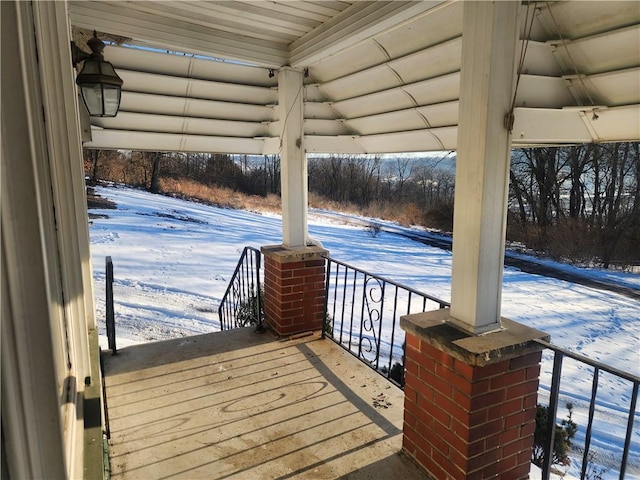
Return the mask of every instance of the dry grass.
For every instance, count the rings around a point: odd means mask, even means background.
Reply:
[[[269,195],[265,197],[247,195],[227,188],[205,185],[198,182],[186,179],[176,180],[174,179],[164,178],[160,180],[160,188],[162,193],[168,195],[181,198],[200,201],[200,202],[225,208],[241,209],[258,212],[281,212],[281,207],[280,197],[274,195]]]
[[[257,212],[281,213],[281,197],[272,193],[265,197],[254,195],[249,195],[227,188],[208,185],[189,179],[164,178],[160,179],[160,192],[166,195],[199,202],[224,208],[240,209]],[[360,208],[354,204],[332,201],[310,191],[309,196],[309,207],[314,208],[394,221],[406,226],[424,223],[424,214],[418,205],[387,202],[375,202],[364,208]],[[118,182],[122,180],[116,175],[117,169],[112,169],[107,176],[109,180]],[[102,171],[106,173],[106,168]]]

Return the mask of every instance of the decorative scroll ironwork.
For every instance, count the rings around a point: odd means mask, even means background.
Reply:
[[[382,326],[381,323],[383,313],[384,301],[384,282],[375,277],[366,275],[364,280],[363,297],[364,314],[361,322],[362,328],[359,345],[358,356],[373,366],[377,370],[379,361],[380,339],[379,331]],[[377,326],[378,332],[375,331]]]
[[[326,281],[325,329],[323,333],[401,388],[404,383],[404,333],[399,327],[400,316],[448,306],[448,303],[398,283],[362,270],[331,258],[327,258]]]

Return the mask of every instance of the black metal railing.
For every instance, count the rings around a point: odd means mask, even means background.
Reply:
[[[108,347],[113,355],[117,354],[116,341],[115,316],[114,307],[113,289],[114,277],[113,264],[111,256],[106,256],[105,259],[106,281],[106,299],[105,297],[106,305],[106,331],[108,342]]]
[[[594,434],[605,436],[608,449],[622,452],[619,458],[619,480],[625,479],[632,440],[640,381],[640,377],[619,370],[544,341],[537,341],[553,353],[553,367],[550,386],[541,383],[539,394],[548,389],[549,400],[548,407],[548,416],[544,449],[544,460],[541,466],[543,480],[548,480],[551,474],[559,403],[560,394],[564,393],[569,400],[588,401],[588,412],[586,416],[586,425],[577,428],[584,427],[580,434],[581,447],[575,446],[581,453],[580,479],[602,478],[598,472],[594,475],[592,468],[600,463],[595,454],[597,453],[591,446]],[[619,445],[615,445],[616,439],[607,431],[597,431],[594,427],[594,420],[597,416],[611,418],[614,409],[596,401],[602,372],[615,378],[618,385],[623,385],[619,393],[620,398],[628,399],[629,407],[627,413],[625,439],[619,438]],[[561,389],[563,361],[566,357],[577,363],[576,367],[582,377],[591,374],[591,395],[577,392],[570,386]],[[608,458],[606,466],[600,468],[617,470],[617,466],[613,465],[617,459]],[[607,429],[606,424],[601,429]],[[582,431],[585,433],[582,441]]]
[[[404,386],[405,335],[399,324],[400,316],[432,310],[449,306],[447,302],[398,283],[331,258],[326,258],[326,298],[323,336],[328,337],[400,387]]]
[[[405,335],[398,322],[401,316],[448,307],[449,303],[399,283],[328,257],[326,261],[326,289],[323,337],[328,337],[399,387],[404,388]],[[538,341],[547,350],[543,357],[543,366],[553,364],[551,379],[546,383],[541,376],[539,399],[549,397],[546,432],[552,432],[543,438],[542,480],[548,480],[553,470],[553,454],[560,395],[570,400],[575,397],[580,404],[579,415],[581,421],[571,457],[581,456],[580,478],[588,480],[599,478],[592,468],[600,462],[591,442],[595,435],[602,434],[596,420],[598,415],[611,416],[607,403],[596,400],[602,372],[627,384],[628,410],[618,412],[626,426],[625,437],[611,440],[610,432],[604,432],[609,442],[619,441],[620,445],[613,446],[619,454],[614,461],[608,457],[606,466],[610,473],[619,469],[619,479],[626,477],[633,440],[640,378],[546,342]],[[259,330],[264,331],[261,282],[261,254],[256,248],[245,247],[231,282],[219,308],[219,313],[222,330],[255,324]],[[570,373],[561,371],[565,357],[578,364],[572,366],[583,375],[589,372],[592,380],[591,393],[572,395],[563,385],[572,381]]]
[[[264,333],[261,276],[261,253],[258,249],[251,247],[245,247],[240,258],[228,287],[223,297],[218,310],[221,330],[226,330],[256,325],[256,332]]]

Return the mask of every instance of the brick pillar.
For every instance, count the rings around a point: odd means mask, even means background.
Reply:
[[[325,257],[329,252],[317,246],[307,247],[289,248],[278,245],[262,247],[265,260],[264,299],[265,325],[280,336],[321,329],[324,314],[325,292]]]
[[[531,463],[540,363],[542,347],[531,340],[549,338],[545,333],[502,318],[503,331],[475,337],[446,323],[449,313],[448,308],[437,311],[403,317],[400,324],[407,332],[406,352],[405,397],[403,434],[403,449],[421,465],[435,480],[459,479],[503,479],[507,480],[528,479]]]

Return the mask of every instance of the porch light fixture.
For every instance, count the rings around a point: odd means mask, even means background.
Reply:
[[[121,88],[123,81],[116,73],[112,64],[104,59],[102,52],[106,45],[96,36],[98,32],[94,31],[94,36],[87,43],[92,52],[90,54],[83,51],[72,42],[72,55],[74,68],[78,62],[84,62],[82,69],[76,78],[76,83],[80,88],[83,101],[91,117],[115,117],[118,113],[121,97]]]

